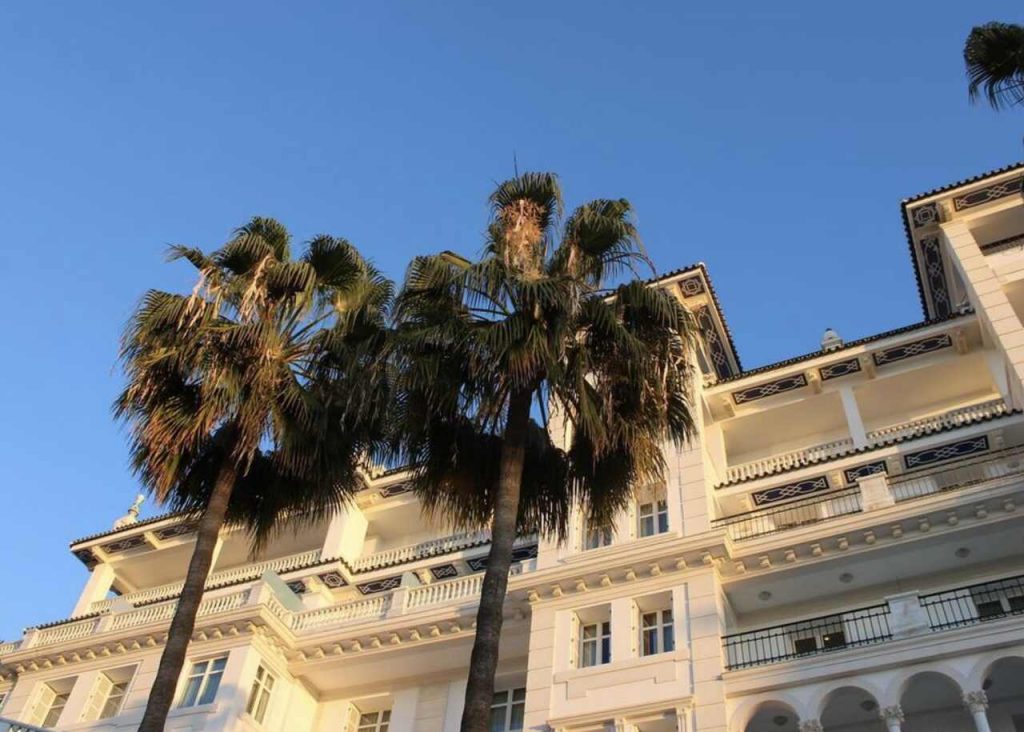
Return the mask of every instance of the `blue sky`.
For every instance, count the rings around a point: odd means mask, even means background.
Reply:
[[[67,616],[87,575],[67,551],[68,540],[108,528],[134,497],[123,434],[110,417],[109,406],[120,385],[115,356],[120,329],[145,288],[189,288],[188,268],[162,262],[168,243],[215,247],[254,213],[279,217],[301,241],[321,231],[351,238],[391,276],[400,276],[410,255],[432,249],[478,250],[491,185],[511,174],[514,152],[521,168],[559,172],[570,206],[591,197],[626,197],[634,203],[645,243],[661,271],[706,261],[747,368],[814,349],[826,325],[851,339],[921,319],[899,213],[901,198],[1023,158],[1024,109],[1000,114],[967,103],[960,51],[971,25],[996,18],[1020,22],[1019,3],[732,3],[722,10],[686,10],[693,3],[525,2],[516,3],[170,3],[6,3],[0,6],[0,230],[6,357],[0,360],[0,452],[2,524],[0,638],[13,638],[27,625]]]

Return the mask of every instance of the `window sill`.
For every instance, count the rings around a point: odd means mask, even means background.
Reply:
[[[219,710],[219,704],[215,702],[189,707],[179,707],[171,710],[168,715],[168,718],[176,718],[215,713]]]
[[[564,693],[567,700],[584,698],[593,693],[607,693],[605,690],[624,684],[634,683],[651,684],[659,684],[676,682],[683,678],[679,663],[689,659],[689,652],[685,649],[678,649],[673,652],[623,660],[598,666],[567,670],[554,673],[553,684],[564,685]]]
[[[668,653],[662,653],[639,657],[632,657],[622,661],[613,661],[609,663],[586,667],[570,669],[554,673],[553,680],[556,684],[578,679],[599,676],[604,674],[646,667],[669,661],[682,661],[689,658],[689,654],[685,648],[680,648]]]

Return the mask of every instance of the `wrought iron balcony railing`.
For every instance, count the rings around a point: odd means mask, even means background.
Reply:
[[[920,601],[928,615],[930,627],[935,630],[972,625],[986,621],[1024,614],[1024,576],[1017,576],[921,596]]]
[[[888,604],[883,604],[726,636],[723,640],[727,669],[732,670],[767,664],[887,641],[892,638],[889,622],[890,613]]]
[[[741,541],[770,535],[785,531],[818,523],[842,516],[858,513],[862,510],[859,488],[851,488],[817,497],[797,500],[775,508],[760,509],[716,520],[712,523],[715,528],[724,528],[732,540]]]

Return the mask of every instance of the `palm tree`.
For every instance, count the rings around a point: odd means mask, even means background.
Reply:
[[[997,22],[991,22],[973,28],[966,41],[964,49],[964,58],[969,79],[969,94],[972,101],[976,101],[983,95],[994,109],[1024,103],[1024,26]]]
[[[195,546],[140,729],[144,732],[162,732],[182,666],[219,534],[226,523],[244,527],[251,536],[254,552],[287,521],[293,526],[319,520],[350,499],[360,483],[357,468],[376,440],[369,421],[350,418],[344,394],[348,353],[358,354],[366,336],[380,330],[393,289],[346,240],[323,236],[314,239],[301,259],[291,258],[289,232],[273,219],[253,218],[226,245],[210,254],[183,247],[171,248],[171,259],[187,259],[200,273],[192,294],[148,291],[126,329],[121,354],[128,382],[115,404],[115,415],[129,426],[132,467],[146,489],[162,504],[198,517]],[[329,385],[322,377],[329,370],[335,378]]]
[[[673,296],[634,279],[614,288],[608,283],[646,264],[627,200],[595,200],[581,206],[561,224],[562,196],[554,174],[528,172],[499,185],[490,199],[493,214],[482,258],[472,262],[449,252],[414,259],[396,302],[393,356],[401,449],[415,469],[414,484],[427,510],[463,527],[490,526],[492,539],[482,588],[461,729],[465,732],[488,731],[507,583],[516,534],[537,531],[565,540],[573,507],[579,507],[593,524],[606,526],[631,498],[635,487],[664,479],[663,443],[686,439],[693,430],[689,397],[691,318]]]

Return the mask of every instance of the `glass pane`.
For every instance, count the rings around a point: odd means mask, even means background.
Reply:
[[[663,633],[663,647],[665,652],[670,652],[674,650],[674,639],[673,626],[671,624],[664,626]]]
[[[222,672],[218,671],[210,674],[199,698],[198,705],[212,703],[216,696],[222,676]]]
[[[656,645],[656,631],[652,629],[643,630],[642,637],[642,654],[646,656],[657,652]]]
[[[180,707],[189,707],[195,705],[201,682],[201,677],[194,676],[189,678],[180,703]]]
[[[525,700],[526,693],[524,688],[520,688],[513,691],[513,702],[521,702]]]
[[[191,675],[204,675],[210,662],[204,661],[193,664],[191,671]]]
[[[582,627],[582,637],[585,639],[591,639],[596,637],[597,633],[597,625],[586,625]]]
[[[270,697],[269,693],[264,692],[260,694],[260,697],[254,717],[256,721],[261,723],[263,722],[266,710]]]
[[[658,533],[666,533],[668,530],[668,517],[667,513],[661,513],[658,517]]]
[[[524,723],[524,717],[525,703],[519,703],[513,705],[511,712],[510,721],[508,732],[522,732]],[[523,690],[524,696],[525,694],[525,690]]]
[[[492,706],[504,705],[508,699],[508,691],[501,691],[499,692],[495,692],[493,697]]]
[[[226,665],[227,657],[222,657],[215,659],[212,663],[212,670],[216,672],[217,671],[223,671]]]
[[[505,721],[506,712],[507,710],[505,706],[501,706],[497,707],[492,707],[491,711],[489,728],[490,732],[506,732]]]
[[[641,618],[643,627],[648,628],[656,624],[656,613],[644,613]]]
[[[608,663],[611,657],[610,646],[610,638],[606,637],[602,639],[601,663]]]

